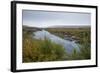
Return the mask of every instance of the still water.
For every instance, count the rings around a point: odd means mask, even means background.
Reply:
[[[43,41],[45,37],[51,40],[51,41],[61,45],[65,48],[66,52],[70,54],[71,52],[72,54],[72,50],[75,49],[78,51],[80,50],[79,47],[79,45],[73,41],[63,39],[58,36],[54,35],[49,32],[45,30],[40,30],[42,31],[38,31],[34,32],[34,34],[33,38],[38,39],[42,39]]]

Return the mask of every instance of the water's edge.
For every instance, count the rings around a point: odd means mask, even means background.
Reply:
[[[68,40],[66,39],[67,40],[60,38],[60,37],[50,33],[51,32],[49,32],[45,30],[43,30],[39,31],[33,32],[34,36],[33,34],[33,38],[38,39],[42,39],[43,41],[45,37],[51,40],[51,41],[61,45],[66,49],[66,52],[70,54],[71,52],[72,54],[73,49],[77,49],[75,50],[80,51],[79,45],[73,40],[73,41]]]

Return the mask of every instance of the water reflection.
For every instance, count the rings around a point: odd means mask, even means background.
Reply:
[[[34,34],[33,38],[38,39],[42,39],[43,41],[45,37],[51,40],[51,41],[61,45],[65,48],[68,53],[72,53],[72,50],[75,49],[78,51],[79,51],[79,47],[78,44],[73,41],[63,39],[57,36],[52,34],[45,30],[41,30],[43,31],[38,31],[34,32]]]

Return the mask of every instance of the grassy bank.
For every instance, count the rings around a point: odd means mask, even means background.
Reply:
[[[33,32],[29,31],[27,31],[23,30],[23,61],[24,63],[33,62],[37,62],[52,61],[57,61],[72,60],[77,60],[90,59],[90,53],[91,55],[90,50],[90,30],[88,29],[84,30],[86,29],[73,29],[75,30],[69,29],[45,29],[52,33],[58,36],[62,36],[62,39],[64,35],[67,34],[78,37],[80,40],[80,44],[83,46],[80,46],[80,52],[77,52],[77,50],[73,49],[73,51],[70,55],[65,52],[65,48],[61,45],[55,43],[45,37],[45,39],[43,40],[33,39],[32,36],[33,36]]]
[[[64,35],[69,35],[69,37],[70,37],[74,36],[75,38],[74,39],[79,41],[77,42],[81,45],[80,48],[80,53],[79,53],[74,49],[72,54],[71,56],[70,54],[68,59],[90,59],[91,57],[91,44],[90,46],[91,42],[91,31],[90,27],[86,28],[51,28],[45,29],[51,33],[64,39],[66,36]]]
[[[53,34],[58,36],[64,39],[66,36],[67,34],[69,37],[74,36],[76,40],[77,38],[81,44],[82,43],[84,42],[82,41],[86,39],[86,42],[91,43],[90,36],[91,35],[90,28],[50,28],[46,29],[46,30]]]
[[[62,46],[55,43],[46,38],[44,39],[46,40],[41,40],[33,39],[29,34],[31,33],[28,32],[26,33],[24,33],[23,38],[23,62],[35,62],[50,61],[59,61],[60,59],[60,61],[65,59],[66,58],[66,54],[65,50]]]

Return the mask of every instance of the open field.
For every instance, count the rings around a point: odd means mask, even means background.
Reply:
[[[91,32],[90,34],[90,28],[49,28],[43,29],[47,31],[48,31],[53,34],[62,38],[66,40],[66,37],[70,37],[72,39],[76,40],[78,44],[82,45],[80,47],[80,52],[77,52],[77,50],[73,49],[73,52],[71,54],[67,54],[65,51],[65,48],[63,46],[53,42],[47,38],[46,39],[46,36],[44,40],[39,39],[35,39],[31,37],[34,36],[34,32],[36,31],[30,30],[25,30],[26,28],[23,30],[23,61],[24,63],[33,62],[37,62],[52,61],[57,61],[72,60],[81,60],[90,59],[91,57],[91,52],[90,54],[91,49],[90,45],[91,43],[90,36]]]

